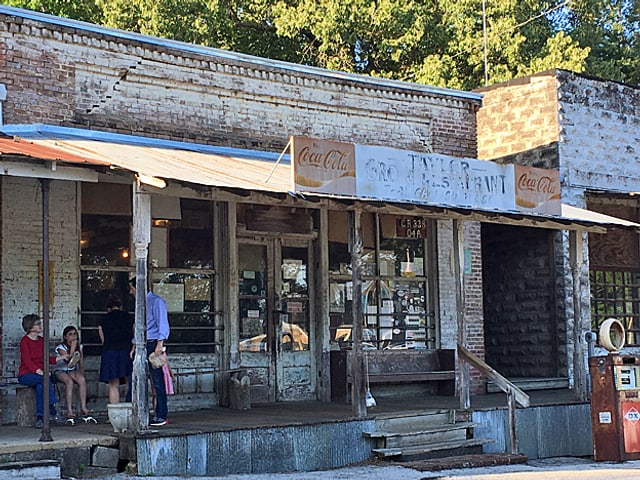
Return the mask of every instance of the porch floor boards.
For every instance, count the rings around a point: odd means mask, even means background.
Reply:
[[[160,436],[168,436],[202,432],[226,431],[269,426],[305,425],[348,420],[354,418],[350,404],[341,403],[295,402],[264,405],[252,405],[251,410],[241,411],[220,407],[189,412],[169,412],[169,425],[155,429]],[[67,448],[71,444],[90,442],[94,445],[108,445],[113,443],[115,435],[110,424],[106,423],[106,413],[101,416],[101,423],[77,425],[73,427],[56,425],[51,425],[53,442],[39,442],[41,430],[34,428],[18,427],[14,425],[3,425],[0,429],[0,454],[35,449],[46,449]],[[369,417],[402,415],[410,412],[432,410],[459,409],[459,403],[455,397],[415,397],[407,399],[387,398],[376,398],[377,406],[367,411]],[[578,403],[571,390],[543,390],[529,392],[532,406],[569,404]],[[473,410],[494,409],[498,407],[506,407],[506,394],[494,393],[471,397],[471,406]]]

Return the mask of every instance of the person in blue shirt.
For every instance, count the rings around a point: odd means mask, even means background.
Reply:
[[[170,328],[168,320],[167,304],[165,300],[151,291],[148,291],[146,297],[147,335],[147,342],[146,347],[147,353],[147,357],[154,352],[158,355],[162,356],[165,341],[169,338]],[[157,396],[154,417],[150,422],[150,426],[162,426],[168,424],[168,420],[167,395],[164,380],[162,366],[154,367],[149,361],[149,370],[152,382]],[[132,277],[129,281],[130,294],[135,297],[136,293],[136,279]]]

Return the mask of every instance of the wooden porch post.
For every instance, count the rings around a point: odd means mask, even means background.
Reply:
[[[314,271],[323,273],[314,275],[314,282],[316,286],[315,300],[316,304],[316,317],[312,329],[315,333],[316,343],[317,359],[319,366],[319,390],[318,394],[320,401],[327,403],[331,401],[331,393],[330,341],[329,335],[330,327],[330,314],[327,301],[329,297],[329,283],[327,274],[329,267],[328,209],[324,207],[319,212],[320,222],[319,237],[315,244],[315,266]]]
[[[351,252],[353,294],[352,309],[353,313],[352,324],[352,362],[351,366],[352,384],[351,398],[352,406],[352,410],[355,417],[361,418],[366,416],[365,382],[364,373],[364,362],[362,348],[362,329],[363,317],[361,271],[362,240],[361,233],[361,210],[357,209],[349,214],[349,225]]]
[[[573,326],[574,348],[573,355],[574,387],[576,398],[581,401],[587,401],[587,391],[586,387],[587,383],[587,365],[585,357],[586,353],[585,345],[584,332],[582,321],[582,291],[583,287],[582,280],[582,270],[584,265],[583,256],[583,231],[570,230],[569,233],[569,248],[570,262],[572,274],[573,292]]]
[[[462,267],[464,264],[464,249],[463,226],[462,222],[452,219],[453,235],[453,266],[456,288],[457,337],[459,344],[468,349],[467,342],[465,315],[464,270]],[[456,359],[457,369],[459,373],[458,391],[460,404],[460,408],[464,410],[469,409],[470,405],[469,382],[469,369],[468,364],[460,360],[460,355],[456,355]]]
[[[133,185],[133,241],[135,246],[136,268],[135,326],[135,352],[132,377],[132,398],[134,431],[139,432],[147,429],[149,420],[147,376],[148,369],[147,365],[146,344],[147,337],[146,326],[146,297],[148,281],[147,261],[148,255],[148,247],[151,237],[151,208],[150,195],[142,190],[140,184],[137,180]]]

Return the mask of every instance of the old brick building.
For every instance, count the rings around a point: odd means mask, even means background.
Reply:
[[[483,159],[558,169],[561,177],[563,202],[634,221],[638,220],[638,202],[636,194],[640,185],[640,141],[637,134],[640,123],[640,90],[636,87],[561,70],[551,70],[482,89],[483,105],[478,114],[478,156]],[[496,255],[485,259],[485,266],[500,266],[506,262],[519,265],[518,280],[506,283],[496,289],[488,288],[485,297],[485,333],[493,339],[487,342],[487,360],[512,377],[527,377],[542,374],[574,377],[569,361],[576,345],[585,345],[584,333],[597,328],[605,318],[614,317],[622,321],[627,331],[627,345],[632,353],[640,342],[638,316],[640,298],[636,288],[639,273],[638,238],[636,233],[617,230],[602,234],[590,233],[584,247],[588,260],[582,273],[584,280],[590,282],[591,298],[583,296],[577,304],[574,297],[558,293],[570,291],[572,283],[567,255],[567,240],[560,234],[540,231],[536,237],[521,229],[483,225],[483,239],[495,249]],[[509,308],[495,302],[496,295],[514,300]],[[579,324],[573,322],[575,308],[581,309]],[[497,231],[504,243],[494,245]],[[522,320],[516,325],[512,322],[515,317]]]
[[[112,140],[111,135],[126,134],[132,144],[150,138],[160,147],[173,142],[201,145],[268,153],[274,161],[286,147],[290,134],[463,157],[475,157],[475,113],[481,102],[478,94],[335,73],[106,29],[9,8],[2,10],[0,67],[7,97],[2,103],[4,132],[21,138],[86,139]],[[116,253],[130,252],[131,187],[125,172],[99,170],[99,183],[52,180],[50,239],[53,292],[51,335],[56,338],[67,323],[80,325],[88,354],[99,354],[95,327],[108,291],[126,296],[123,283],[134,270],[133,256],[117,258]],[[39,310],[37,266],[41,255],[41,198],[39,180],[25,176],[2,177],[3,213],[2,258],[3,378],[12,382],[17,368],[21,315]],[[286,196],[270,198],[255,194],[253,199],[218,191],[206,194],[188,185],[171,193],[184,199],[154,219],[176,223],[167,230],[162,222],[154,223],[152,246],[159,243],[170,250],[153,259],[151,276],[191,276],[195,267],[215,289],[228,284],[224,267],[215,264],[213,251],[196,252],[197,260],[174,248],[196,234],[207,243],[221,235],[208,217],[220,208],[226,212],[238,205],[232,215],[243,225],[253,218],[252,205],[288,206],[313,218],[312,231],[303,235],[310,252],[318,249],[311,241],[322,220],[312,203]],[[220,330],[237,328],[238,305],[225,307],[224,318],[214,318],[216,294],[220,303],[231,302],[224,291],[207,297],[209,303],[203,308],[195,298],[189,308],[205,309],[204,320],[182,308],[174,314],[171,348],[173,364],[180,371],[199,364],[202,369],[220,368],[220,361],[238,364],[237,333],[223,338]],[[425,276],[416,284],[427,320],[429,348],[454,348],[457,340],[455,286],[451,265],[452,223],[444,217],[429,224],[429,246],[418,245],[421,253],[433,248]],[[466,280],[471,350],[483,354],[478,222],[465,224],[465,247],[473,259]],[[319,370],[303,364],[303,398],[328,398],[328,355],[343,317],[337,316],[316,338],[313,363],[322,365],[320,378],[311,372]],[[214,394],[211,374],[205,374],[178,389],[194,398]],[[340,212],[328,212],[329,240],[346,241]],[[379,216],[392,213],[374,209],[364,215],[364,226],[373,234]],[[106,228],[116,240],[101,246],[108,251],[93,251],[86,243],[105,236]],[[273,383],[263,365],[257,365],[253,385]],[[269,232],[247,241],[264,243],[270,253],[273,241]],[[336,283],[345,282],[344,273],[329,259]],[[102,398],[106,392],[92,380],[90,397]],[[214,327],[196,339],[191,332],[198,325]],[[299,248],[300,235],[292,232],[292,248]],[[266,391],[262,399],[273,398],[274,393]],[[473,388],[482,390],[480,378]],[[90,365],[97,369],[98,355]],[[206,353],[216,351],[214,360]]]
[[[170,410],[225,403],[217,371],[242,367],[250,372],[252,401],[266,403],[303,400],[344,401],[348,371],[343,361],[352,343],[355,283],[362,286],[363,347],[376,362],[388,352],[407,354],[398,366],[408,368],[408,358],[431,358],[438,350],[453,355],[459,342],[483,359],[486,343],[496,361],[502,353],[528,358],[539,352],[537,365],[511,371],[513,362],[499,363],[509,376],[532,376],[551,386],[569,386],[580,357],[572,358],[573,313],[569,298],[585,298],[580,286],[550,280],[550,272],[565,267],[570,257],[544,254],[555,246],[553,234],[536,227],[576,231],[594,226],[590,220],[479,206],[466,200],[460,167],[502,168],[476,159],[476,118],[483,95],[310,68],[124,32],[0,6],[0,85],[2,174],[0,178],[2,378],[7,383],[15,382],[22,315],[42,309],[43,179],[49,182],[49,251],[51,288],[51,335],[56,338],[67,324],[80,326],[88,367],[90,402],[103,409],[107,387],[96,382],[100,350],[97,328],[108,295],[119,294],[133,309],[126,282],[135,271],[138,249],[147,254],[151,287],[168,300],[172,332],[168,347],[173,369],[179,374],[177,395],[171,399]],[[442,190],[457,201],[443,203],[337,196],[296,191],[291,185],[293,157],[288,146],[291,136],[382,150],[379,167],[392,158],[391,151],[414,152],[449,182]],[[375,395],[421,398],[439,393],[437,382],[374,386]],[[138,241],[132,190],[134,182],[149,204],[150,242]],[[497,313],[511,309],[513,292],[519,305],[529,300],[526,325],[500,328]],[[485,393],[486,379],[474,369],[463,393]],[[467,375],[457,366],[447,365],[446,394]],[[515,352],[495,343],[494,339],[528,337]],[[362,276],[353,275],[352,253],[362,245]],[[375,170],[374,181],[394,183],[395,170]],[[478,176],[466,193],[491,187],[491,179]],[[524,236],[531,247],[510,253],[510,244]],[[337,378],[342,385],[342,398],[335,398]],[[3,421],[11,421],[11,409],[3,409]],[[497,262],[505,254],[515,261]]]

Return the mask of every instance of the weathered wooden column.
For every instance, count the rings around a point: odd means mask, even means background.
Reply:
[[[361,272],[362,239],[361,232],[361,210],[357,209],[349,214],[349,226],[351,254],[353,293],[352,308],[353,315],[352,322],[352,361],[351,365],[352,385],[351,395],[352,409],[354,416],[361,418],[366,416],[365,382],[364,361],[362,347],[362,333],[363,316]]]
[[[573,360],[574,380],[574,390],[577,399],[581,401],[587,401],[587,366],[584,330],[582,327],[582,272],[584,263],[583,256],[583,231],[570,230],[569,233],[569,249],[570,263],[572,275],[573,293],[573,329],[572,333],[574,338]]]
[[[457,340],[459,344],[468,349],[467,341],[465,315],[464,270],[464,250],[463,223],[457,220],[452,220],[453,234],[453,266],[455,282],[456,300],[457,334]],[[465,410],[470,408],[469,380],[469,367],[467,363],[460,360],[460,355],[456,355],[456,359],[459,375],[458,391],[460,404],[460,408]]]
[[[133,242],[135,247],[136,269],[135,322],[135,352],[133,364],[132,385],[132,396],[134,429],[137,433],[148,429],[149,421],[148,394],[148,370],[146,350],[147,333],[146,318],[146,301],[148,269],[147,271],[148,248],[151,237],[151,206],[150,195],[142,190],[139,181],[133,183]]]
[[[50,405],[51,401],[50,396],[50,374],[49,359],[50,355],[49,350],[49,330],[50,326],[49,311],[49,205],[50,179],[40,179],[42,194],[42,265],[43,263],[42,302],[43,352],[44,363],[43,370],[43,427],[39,441],[46,442],[53,441],[50,426]]]

